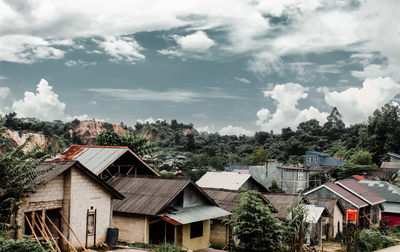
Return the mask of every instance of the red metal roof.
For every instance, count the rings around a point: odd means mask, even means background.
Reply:
[[[378,204],[383,202],[386,200],[374,192],[363,186],[363,185],[352,179],[344,179],[346,180],[342,180],[335,182],[338,184],[351,192],[355,194],[362,199],[372,205]]]
[[[369,180],[364,177],[359,175],[353,175],[352,177],[357,180],[360,181],[366,181]]]
[[[74,161],[76,160],[75,156],[81,152],[86,148],[94,148],[113,149],[129,149],[125,146],[101,146],[83,145],[71,145],[68,149],[61,153],[61,155],[54,159],[56,160],[67,161],[65,160]]]
[[[349,202],[356,207],[359,208],[367,206],[368,204],[367,202],[358,197],[354,194],[342,187],[336,184],[331,182],[332,183],[327,183],[324,185],[334,192],[339,196],[345,200]]]

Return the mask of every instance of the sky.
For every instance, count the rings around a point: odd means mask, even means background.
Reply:
[[[0,0],[0,113],[16,112],[19,117],[36,117],[42,120],[89,120],[94,119],[117,123],[123,122],[132,126],[137,122],[150,122],[176,119],[180,122],[191,123],[200,131],[217,132],[221,134],[251,135],[260,130],[279,132],[284,127],[295,129],[299,123],[315,118],[323,125],[333,107],[337,107],[347,125],[364,122],[373,111],[387,103],[398,105],[400,97],[400,3],[396,0],[310,0],[252,1],[232,0],[201,0],[140,1],[128,0],[109,1],[101,0],[63,1],[47,0]]]

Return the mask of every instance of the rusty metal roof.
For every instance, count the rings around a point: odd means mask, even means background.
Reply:
[[[160,176],[154,169],[149,166],[139,157],[134,153],[127,147],[121,146],[96,146],[76,145],[72,145],[65,151],[53,160],[66,161],[74,161],[76,160],[89,169],[89,170],[98,175],[108,167],[115,161],[125,153],[129,153],[143,166],[150,170],[154,174]]]
[[[171,179],[152,176],[153,177],[135,177],[127,175],[119,175],[110,179],[109,184],[114,187],[125,196],[125,199],[121,201],[115,201],[113,205],[113,210],[117,212],[124,213],[151,215],[153,216],[159,214],[182,190],[188,186],[191,186],[206,198],[210,203],[210,205],[216,205],[216,203],[200,188],[193,182],[188,179]]]

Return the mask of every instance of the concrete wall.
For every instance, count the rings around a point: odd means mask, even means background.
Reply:
[[[220,220],[212,220],[212,223],[210,229],[210,242],[213,243],[220,244],[224,245],[227,244],[229,238],[228,237],[228,232],[227,225],[222,224]]]
[[[22,226],[22,229],[18,229],[17,236],[21,239],[25,231],[25,228],[29,229],[29,227],[24,227],[24,219],[25,217],[24,212],[27,212],[62,208],[63,198],[63,187],[64,179],[62,174],[38,189],[36,193],[22,199],[22,203],[18,211],[16,218],[17,225]]]
[[[203,221],[203,236],[191,239],[190,238],[190,224],[183,225],[182,228],[182,247],[185,249],[196,250],[200,249],[207,248],[209,247],[210,239],[210,220],[207,220]]]
[[[70,223],[78,237],[84,237],[81,241],[84,245],[86,241],[86,233],[87,211],[88,209],[93,211],[96,209],[97,213],[96,222],[96,244],[100,244],[106,240],[106,236],[107,228],[111,226],[112,214],[112,198],[109,192],[108,192],[99,185],[89,178],[79,170],[75,168],[71,168],[71,185],[70,208]],[[69,236],[72,244],[77,247],[80,247],[79,243],[71,232]],[[87,243],[89,247],[94,245],[94,237],[89,235]]]
[[[208,204],[204,196],[199,194],[199,192],[195,191],[191,186],[187,186],[183,191],[183,208],[191,207],[195,206],[204,205]]]
[[[144,243],[148,243],[148,239],[149,235],[148,230],[149,230],[147,220],[146,222],[146,217],[142,216],[124,215],[116,213],[113,217],[113,227],[119,229],[119,241],[132,242]]]
[[[333,223],[330,224],[333,226],[333,237],[331,238],[335,238],[339,230],[338,229],[338,222],[339,224],[340,230],[342,233],[343,221],[344,217],[345,217],[342,213],[337,205],[337,203],[334,208],[333,217]]]

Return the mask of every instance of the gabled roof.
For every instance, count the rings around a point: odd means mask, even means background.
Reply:
[[[276,216],[281,219],[285,219],[288,215],[288,213],[289,209],[293,202],[295,202],[300,196],[304,202],[305,203],[310,205],[310,201],[305,197],[295,194],[282,194],[274,193],[272,194],[263,194],[263,195],[274,207],[277,211]]]
[[[343,180],[337,181],[336,183],[344,188],[349,191],[356,195],[363,200],[372,205],[380,204],[381,203],[385,202],[385,199],[380,196],[374,192],[363,186],[363,185],[352,179],[345,179]]]
[[[136,214],[149,215],[154,216],[162,212],[175,197],[188,186],[191,186],[206,198],[210,204],[216,206],[216,204],[205,192],[189,179],[171,179],[152,176],[153,177],[136,177],[128,175],[119,175],[111,178],[108,183],[119,191],[125,196],[125,200],[114,202],[113,209],[115,212]]]
[[[196,183],[199,186],[203,188],[218,188],[232,190],[239,190],[247,181],[251,181],[267,191],[269,190],[257,181],[249,174],[243,174],[232,172],[208,172],[202,176]]]
[[[116,190],[111,186],[106,183],[88,169],[78,161],[45,161],[37,167],[37,170],[40,171],[48,168],[54,164],[54,168],[36,179],[37,182],[43,179],[47,182],[46,183],[52,180],[66,171],[73,167],[75,167],[87,175],[91,179],[102,187],[107,191],[112,194],[114,198],[119,199],[125,198]]]
[[[342,213],[344,215],[346,211],[343,205],[339,199],[337,198],[334,199],[330,198],[323,198],[307,197],[308,200],[314,205],[318,205],[325,206],[328,211],[332,214],[334,213],[334,209],[336,205],[337,205],[339,209]]]
[[[159,174],[152,168],[148,165],[138,156],[127,147],[123,146],[97,146],[75,145],[71,145],[67,150],[63,152],[57,157],[53,160],[64,161],[78,161],[94,173],[98,175],[108,167],[115,161],[125,153],[129,153],[143,166],[156,175],[159,176]]]
[[[204,190],[218,205],[220,207],[227,211],[231,212],[236,208],[237,204],[241,197],[241,191],[239,190],[232,190],[217,188],[204,188]],[[265,202],[264,203],[268,204],[271,202],[263,195],[261,195],[261,199]],[[277,212],[277,210],[271,203],[272,209],[272,210]]]
[[[307,195],[322,188],[325,188],[333,193],[338,197],[348,202],[357,208],[360,208],[368,206],[368,203],[349,191],[337,184],[330,182],[332,183],[326,183],[315,188],[303,194]]]
[[[395,202],[400,203],[400,188],[385,181],[361,181],[357,182],[359,183],[370,190],[376,193],[382,197],[388,202]]]
[[[306,222],[311,223],[317,223],[322,216],[328,217],[332,217],[332,214],[328,212],[325,206],[309,205],[305,205],[305,208],[307,212],[306,218]]]

